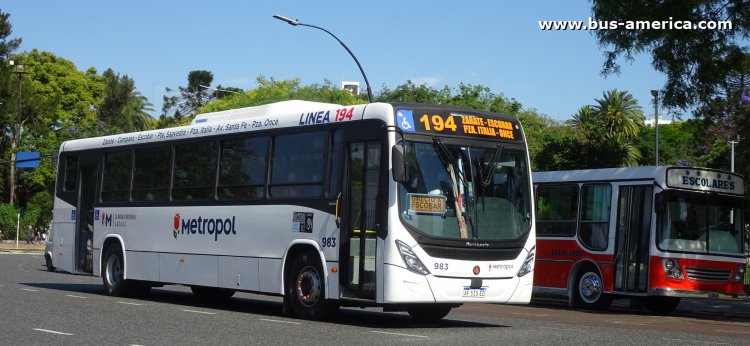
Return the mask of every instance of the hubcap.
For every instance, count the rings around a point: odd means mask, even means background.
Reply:
[[[119,281],[120,277],[122,277],[122,269],[119,258],[116,256],[111,256],[107,263],[106,271],[108,282],[114,287]]]
[[[321,281],[318,272],[312,267],[309,266],[302,269],[299,273],[295,282],[295,292],[300,301],[307,306],[311,306],[315,304],[320,296],[321,290]]]
[[[592,303],[596,302],[599,298],[601,294],[602,290],[602,282],[600,278],[597,274],[590,272],[583,275],[579,283],[579,289],[580,295],[583,300],[588,303]]]

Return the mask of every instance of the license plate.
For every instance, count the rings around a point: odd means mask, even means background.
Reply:
[[[473,298],[483,298],[486,296],[486,292],[487,288],[486,287],[476,288],[464,287],[462,296],[464,297]]]

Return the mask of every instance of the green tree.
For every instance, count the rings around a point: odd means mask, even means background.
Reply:
[[[216,98],[216,96],[210,86],[213,81],[213,75],[210,71],[202,70],[196,70],[188,72],[188,84],[186,87],[178,86],[179,95],[163,96],[162,116],[173,116],[178,122],[181,117],[195,115],[197,110],[205,104]],[[166,88],[167,95],[175,91],[170,88]]]
[[[267,78],[262,75],[256,78],[257,87],[240,94],[235,94],[217,99],[205,105],[199,109],[199,113],[205,113],[261,105],[279,101],[292,100],[302,100],[329,103],[347,105],[366,102],[354,96],[348,91],[335,87],[330,81],[326,81],[322,84],[314,84],[307,86],[301,86],[299,79],[283,80],[276,80],[273,78]]]
[[[20,45],[23,40],[20,38],[16,38],[10,39],[9,37],[12,33],[12,26],[9,20],[10,14],[0,11],[0,58],[2,58],[3,62],[9,57],[11,53],[17,49]]]
[[[596,115],[596,120],[598,124],[604,131],[604,138],[609,139],[621,135],[624,140],[631,140],[637,136],[644,123],[644,118],[642,110],[636,99],[630,93],[614,89],[604,93],[603,98],[596,100],[597,104],[593,106],[593,111]]]
[[[700,159],[705,148],[702,143],[702,139],[704,136],[702,129],[702,121],[697,119],[692,119],[685,121],[673,122],[669,124],[663,124],[659,125],[659,160],[661,165],[704,166]],[[655,142],[655,129],[652,125],[642,129],[635,144],[641,154],[640,165],[655,165],[655,154],[654,150]]]
[[[104,87],[104,92],[101,104],[98,110],[98,118],[105,123],[112,133],[141,131],[153,128],[153,120],[147,111],[153,111],[152,106],[145,97],[140,94],[136,89],[134,80],[126,75],[120,76],[111,69],[107,69],[102,76]]]
[[[16,228],[18,220],[18,208],[14,204],[8,203],[0,203],[0,230],[2,230],[2,237],[6,239],[10,239],[15,238],[16,234]]]
[[[687,1],[675,0],[659,1],[653,0],[639,1],[593,0],[592,12],[602,30],[594,31],[600,46],[607,48],[603,70],[603,74],[620,73],[619,59],[624,58],[631,62],[636,54],[647,53],[651,55],[653,67],[667,76],[667,80],[663,88],[663,103],[668,107],[676,107],[685,108],[711,99],[727,78],[736,68],[737,62],[747,52],[742,39],[750,36],[750,7],[745,0],[701,0]],[[673,22],[689,21],[693,24],[709,21],[731,21],[732,29],[716,29],[682,30],[675,27],[628,30],[606,27],[610,21],[634,20],[652,23],[661,23],[668,19]]]
[[[637,165],[641,154],[635,143],[638,134],[643,125],[643,116],[641,108],[630,93],[614,89],[603,93],[603,98],[595,100],[597,104],[582,106],[569,123],[575,130],[572,136],[553,138],[545,144],[543,151],[549,151],[542,156],[543,160],[539,167],[546,169],[558,169],[563,166],[567,169],[599,168]]]

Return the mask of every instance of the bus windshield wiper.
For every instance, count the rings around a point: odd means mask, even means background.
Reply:
[[[498,144],[496,148],[489,152],[486,160],[485,161],[486,166],[482,172],[482,186],[486,187],[492,182],[495,171],[497,167],[496,166],[501,156],[503,149],[502,145]]]

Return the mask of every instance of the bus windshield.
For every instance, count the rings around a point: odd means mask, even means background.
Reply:
[[[437,238],[464,239],[475,241],[501,241],[518,239],[530,229],[530,196],[528,172],[525,153],[520,150],[505,149],[501,145],[485,148],[443,144],[438,138],[431,143],[406,142],[408,181],[399,185],[399,209],[402,221],[424,235]]]
[[[669,251],[722,254],[742,254],[743,224],[742,218],[743,212],[741,199],[721,196],[671,191],[667,193],[666,203],[657,213],[658,224],[657,243],[662,250]]]

